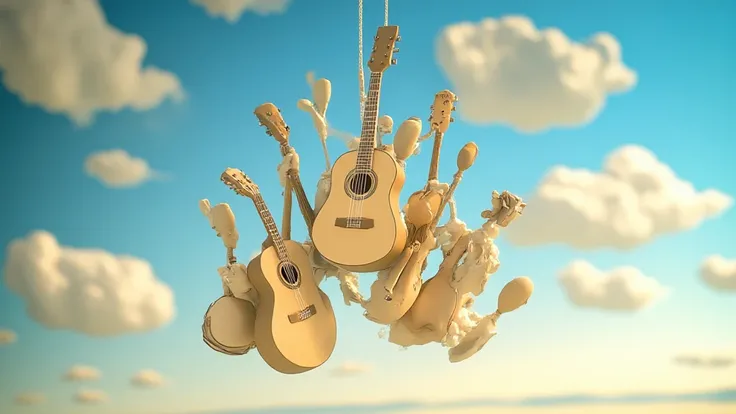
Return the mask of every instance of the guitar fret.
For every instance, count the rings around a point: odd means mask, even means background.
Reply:
[[[373,149],[375,148],[377,128],[377,118],[380,95],[380,91],[382,76],[382,72],[371,73],[369,81],[369,90],[367,94],[363,115],[363,121],[358,149],[358,153],[356,165],[356,170],[364,171],[372,167],[373,155]]]
[[[288,251],[281,236],[270,212],[264,200],[260,194],[255,194],[254,201],[258,212],[270,236],[277,251],[278,256],[281,261],[288,261]]]

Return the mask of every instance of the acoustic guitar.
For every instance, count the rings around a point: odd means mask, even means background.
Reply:
[[[247,270],[251,282],[259,293],[259,301],[256,313],[255,330],[255,340],[258,351],[267,364],[281,373],[290,374],[302,373],[320,366],[330,358],[336,343],[336,320],[330,300],[317,286],[308,256],[301,244],[290,240],[283,240],[257,185],[240,170],[229,168],[221,175],[221,180],[238,194],[252,200],[274,244],[264,250],[249,263]]]
[[[442,195],[430,189],[430,182],[438,179],[440,153],[444,135],[449,127],[454,120],[451,115],[456,109],[454,105],[458,100],[455,94],[448,90],[442,90],[435,95],[433,103],[430,107],[431,113],[429,118],[430,128],[435,132],[434,137],[434,143],[427,181],[425,188],[412,194],[409,198],[409,203],[413,203],[421,199],[425,199],[434,215],[436,216],[439,211],[442,200]]]
[[[396,61],[392,58],[398,37],[399,26],[383,26],[378,29],[368,66],[371,71],[368,94],[364,110],[360,141],[357,150],[347,152],[336,160],[331,171],[331,188],[324,204],[317,214],[312,231],[312,238],[314,245],[326,260],[345,270],[360,272],[370,272],[385,269],[395,262],[405,247],[407,236],[407,228],[401,217],[399,197],[405,181],[405,172],[389,152],[376,148],[377,119],[383,72]]]

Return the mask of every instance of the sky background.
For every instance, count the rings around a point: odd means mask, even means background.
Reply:
[[[145,259],[175,294],[176,314],[172,321],[155,330],[103,338],[44,327],[27,314],[23,299],[0,284],[0,327],[17,333],[16,342],[0,346],[0,413],[81,413],[72,397],[79,388],[105,391],[110,401],[84,411],[106,413],[176,413],[282,405],[327,405],[408,400],[455,400],[573,394],[694,393],[736,386],[734,366],[723,368],[685,367],[672,362],[679,353],[706,353],[736,350],[736,295],[708,287],[697,274],[704,257],[715,254],[736,258],[736,212],[731,208],[691,230],[667,234],[632,249],[577,249],[561,244],[517,246],[500,237],[501,266],[475,304],[480,314],[493,312],[501,286],[521,274],[533,278],[536,290],[528,305],[500,320],[497,335],[483,351],[461,364],[449,364],[444,347],[434,344],[402,350],[376,335],[381,327],[363,318],[360,306],[344,306],[335,278],[322,285],[333,301],[339,325],[338,345],[330,361],[319,369],[290,378],[271,371],[255,352],[238,358],[217,354],[201,342],[201,322],[208,305],[222,294],[216,268],[222,265],[223,248],[196,206],[199,199],[231,203],[240,229],[239,257],[248,257],[266,237],[253,206],[218,182],[219,173],[228,166],[241,168],[260,185],[263,195],[277,218],[282,204],[276,166],[281,158],[276,143],[263,133],[251,111],[262,102],[275,102],[292,128],[291,142],[301,155],[301,178],[310,194],[325,164],[310,117],[296,108],[297,99],[312,97],[304,76],[308,70],[333,82],[328,118],[336,129],[360,133],[357,84],[357,4],[332,0],[297,0],[282,14],[243,13],[236,23],[209,16],[203,8],[184,1],[156,2],[103,0],[101,5],[110,25],[146,40],[145,64],[176,74],[186,97],[179,103],[169,100],[147,111],[102,111],[86,126],[22,100],[14,90],[0,89],[0,186],[5,194],[0,221],[0,246],[39,230],[47,230],[64,246],[99,249]],[[400,62],[385,73],[380,113],[391,115],[396,124],[413,115],[426,120],[435,92],[455,86],[436,62],[435,41],[446,25],[523,14],[539,28],[557,27],[574,42],[582,42],[599,32],[611,33],[621,45],[625,65],[637,73],[637,83],[627,92],[610,96],[590,123],[527,134],[504,124],[478,125],[457,116],[444,141],[439,179],[450,182],[457,152],[468,140],[478,143],[480,155],[456,192],[460,218],[473,229],[481,225],[480,211],[490,208],[491,190],[509,190],[528,199],[550,168],[559,165],[598,171],[607,155],[629,143],[645,147],[698,190],[712,188],[732,196],[736,193],[736,176],[733,172],[735,83],[733,77],[736,34],[731,21],[736,6],[727,2],[662,1],[601,3],[568,0],[527,2],[466,0],[455,3],[392,1],[389,22],[401,26]],[[630,313],[587,308],[572,304],[557,280],[558,272],[575,259],[583,259],[603,270],[632,265],[670,290],[668,294],[648,308]],[[84,161],[90,153],[119,148],[144,159],[166,178],[123,189],[108,188],[84,172]],[[419,155],[408,160],[404,197],[423,185],[432,149],[426,144]],[[95,382],[77,384],[60,380],[72,364],[98,367],[103,377]],[[156,390],[130,386],[130,378],[143,368],[160,372],[167,382]],[[383,2],[365,1],[366,49],[383,16]],[[22,392],[44,393],[47,403],[19,408],[12,400]],[[360,364],[366,371],[348,378],[334,375],[344,363]],[[295,211],[293,237],[303,241],[306,232]],[[329,145],[333,160],[346,149],[336,138]],[[366,275],[361,287],[365,293],[373,278]],[[438,258],[433,254],[429,269],[437,267]],[[6,263],[7,251],[0,251],[0,262]]]

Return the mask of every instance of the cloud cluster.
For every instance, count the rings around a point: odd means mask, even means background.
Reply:
[[[702,354],[685,354],[679,355],[673,358],[673,362],[676,364],[696,368],[711,368],[715,369],[722,368],[728,368],[736,365],[736,355],[732,354],[727,354],[714,354],[710,355]]]
[[[131,384],[143,388],[154,388],[162,386],[165,382],[163,376],[159,373],[153,370],[141,370],[131,378]]]
[[[575,43],[557,28],[539,30],[528,18],[521,16],[508,16],[500,19],[487,18],[478,23],[464,22],[445,27],[436,42],[436,58],[461,100],[458,110],[467,121],[481,124],[498,123],[509,125],[522,132],[535,133],[557,126],[570,127],[584,124],[592,120],[602,109],[609,94],[625,92],[632,88],[637,80],[637,75],[623,63],[621,46],[611,34],[598,33],[585,43]]]
[[[107,402],[108,398],[107,394],[105,392],[98,390],[81,390],[76,393],[74,397],[75,401],[81,404],[98,404],[102,403]]]
[[[571,263],[559,272],[559,281],[569,300],[574,304],[581,307],[621,311],[634,311],[647,307],[668,292],[658,281],[645,275],[638,269],[631,267],[620,267],[606,272],[598,269],[586,261],[578,260]]]
[[[64,379],[68,381],[80,382],[85,381],[93,381],[97,380],[102,376],[99,370],[93,367],[89,366],[76,365],[70,368],[64,375]]]
[[[33,319],[49,328],[72,330],[94,336],[110,336],[155,329],[171,321],[175,313],[173,292],[168,286],[157,279],[149,263],[138,258],[127,256],[117,256],[104,250],[94,249],[83,249],[61,246],[53,235],[44,231],[36,231],[24,238],[13,240],[8,247],[4,272],[6,286],[25,300],[28,313]]]
[[[331,373],[335,376],[343,377],[360,375],[372,371],[370,366],[354,362],[348,362],[343,363],[334,369]]]
[[[142,67],[147,45],[139,36],[126,34],[109,24],[97,0],[25,0],[3,2],[0,19],[0,68],[4,73],[3,79],[7,89],[16,94],[26,103],[38,105],[50,112],[65,114],[81,126],[90,123],[97,111],[116,111],[126,108],[145,110],[158,106],[166,98],[182,98],[181,83],[175,74],[153,67]]]
[[[242,14],[248,11],[261,15],[275,14],[285,12],[291,0],[191,0],[191,3],[205,8],[208,14],[213,17],[220,17],[231,23],[237,22],[240,18]]]
[[[16,342],[17,340],[17,336],[15,332],[11,330],[5,329],[0,329],[0,346],[4,345],[8,345]]]
[[[612,247],[622,249],[637,247],[661,235],[693,229],[706,220],[716,217],[731,207],[733,203],[732,197],[712,189],[697,192],[692,183],[679,179],[671,168],[657,159],[653,153],[641,146],[629,145],[620,148],[608,155],[601,172],[559,166],[552,169],[543,179],[534,193],[529,197],[523,219],[508,228],[505,233],[510,243],[522,246],[562,243],[581,249]]]
[[[35,392],[25,392],[20,394],[16,395],[14,400],[16,405],[34,405],[42,403],[46,401],[45,395]]]
[[[736,291],[736,259],[728,259],[719,255],[711,255],[702,262],[700,269],[700,277],[706,284],[715,289],[720,290]]]
[[[112,150],[101,151],[90,154],[86,159],[84,165],[86,173],[92,177],[97,179],[107,187],[116,188],[134,187],[155,177],[157,173],[151,168],[145,159],[134,157],[122,149],[114,149]]]

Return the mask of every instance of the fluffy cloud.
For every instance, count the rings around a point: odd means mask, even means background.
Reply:
[[[562,243],[581,249],[592,249],[606,247],[627,249],[639,246],[661,235],[693,229],[706,220],[716,217],[732,206],[734,200],[729,196],[713,189],[698,192],[691,183],[678,178],[671,168],[657,159],[652,152],[639,146],[629,145],[620,148],[608,155],[600,172],[556,166],[545,176],[532,196],[527,198],[527,207],[522,218],[509,227],[505,233],[511,243],[522,246]]]
[[[724,354],[713,354],[709,355],[703,354],[687,354],[679,355],[673,358],[673,363],[680,365],[697,368],[727,368],[736,365],[736,355],[723,353]]]
[[[90,123],[96,111],[116,111],[126,107],[136,110],[146,110],[159,105],[166,97],[180,98],[182,94],[180,82],[174,74],[152,67],[142,67],[147,45],[139,36],[125,34],[109,24],[97,0],[16,0],[3,2],[0,17],[0,67],[4,72],[3,80],[7,89],[16,94],[26,103],[38,105],[50,112],[68,115],[79,125]]]
[[[732,259],[727,259],[719,255],[713,255],[706,258],[701,265],[700,270],[700,277],[710,286],[715,289],[722,290],[736,290],[736,260]]]
[[[51,329],[67,329],[95,336],[110,336],[150,330],[168,323],[175,314],[173,293],[169,287],[157,279],[149,263],[135,257],[115,255],[106,251],[97,249],[81,249],[59,245],[55,237],[46,231],[36,231],[21,239],[13,240],[8,247],[4,272],[6,286],[25,300],[28,314],[38,322]]]
[[[599,270],[589,263],[578,259],[559,272],[559,281],[569,300],[574,304],[581,307],[623,311],[635,311],[646,307],[664,295],[667,291],[656,280],[641,273],[638,269],[631,267],[620,267],[607,272]]]
[[[105,185],[112,188],[134,187],[146,181],[155,177],[157,173],[151,169],[146,160],[132,156],[122,149],[112,149],[114,150],[101,151],[90,154],[85,161],[84,167],[87,174],[97,179]]]
[[[489,18],[477,23],[465,22],[448,26],[441,33],[436,43],[437,61],[453,85],[462,102],[458,110],[468,121],[481,124],[498,123],[509,125],[520,131],[532,133],[558,126],[568,127],[584,124],[590,121],[600,112],[609,94],[624,92],[634,87],[638,76],[622,62],[621,46],[611,34],[598,33],[585,43],[575,43],[557,28],[539,30],[528,18],[521,16],[509,16],[498,20]]]
[[[106,402],[108,400],[108,396],[105,392],[98,390],[81,390],[76,393],[74,398],[78,403],[85,404],[98,404]]]
[[[93,367],[77,365],[70,368],[64,375],[64,379],[68,381],[93,381],[97,380],[102,376],[99,370]]]
[[[242,14],[247,11],[262,15],[282,13],[286,10],[291,0],[190,0],[194,4],[204,7],[209,15],[213,17],[221,17],[231,23],[238,21]]]
[[[332,371],[333,375],[342,377],[347,376],[354,376],[366,373],[371,371],[371,367],[366,365],[353,362],[345,362],[339,366]]]
[[[143,370],[134,375],[131,379],[131,383],[137,387],[146,388],[154,388],[159,387],[163,385],[165,381],[161,374],[155,371],[151,370]]]
[[[0,346],[4,345],[8,345],[16,342],[17,338],[17,336],[15,332],[7,329],[0,329]]]
[[[46,397],[43,394],[35,392],[26,392],[16,395],[14,400],[17,405],[34,405],[42,403],[46,401]]]

